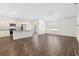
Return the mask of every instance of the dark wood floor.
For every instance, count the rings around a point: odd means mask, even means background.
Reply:
[[[13,41],[11,37],[0,38],[0,55],[3,56],[74,56],[79,55],[79,46],[78,42],[75,37],[71,37],[58,35],[45,34],[37,36],[37,34],[33,34],[33,37],[29,37],[24,39],[14,40]]]

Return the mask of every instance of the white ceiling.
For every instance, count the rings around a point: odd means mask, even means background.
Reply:
[[[72,3],[0,3],[0,16],[7,16],[15,18],[24,18],[22,19],[33,18],[43,19],[50,18],[54,18],[67,17],[76,16],[79,9],[77,8],[79,8],[79,4],[75,5]]]

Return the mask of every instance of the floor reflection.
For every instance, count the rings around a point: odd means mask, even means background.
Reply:
[[[36,32],[32,34],[32,40],[33,48],[33,52],[37,51],[38,53],[40,49],[39,43],[38,34],[37,32]]]
[[[56,55],[60,52],[61,48],[61,44],[59,38],[57,36],[53,36],[52,35],[48,36],[47,40],[48,38],[48,42],[49,54],[52,55]],[[56,52],[57,52],[57,53],[56,54]]]

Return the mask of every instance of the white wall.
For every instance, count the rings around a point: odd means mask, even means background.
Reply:
[[[61,35],[74,36],[76,37],[76,17],[67,17],[69,18],[64,18],[59,20],[59,34]]]
[[[76,33],[77,40],[79,41],[79,11],[77,15],[76,27],[77,30]]]
[[[54,34],[58,34],[59,32],[59,23],[57,19],[55,20],[54,21],[52,17],[52,21],[48,20],[50,21],[46,21],[46,33]]]
[[[52,25],[50,26],[57,27],[52,30],[48,31],[48,27],[51,25],[47,25],[47,33],[55,34],[68,36],[72,36],[76,37],[76,17],[74,16],[75,17],[70,17],[58,19],[56,22],[58,23],[56,25]],[[55,22],[52,21],[48,23],[52,24]]]

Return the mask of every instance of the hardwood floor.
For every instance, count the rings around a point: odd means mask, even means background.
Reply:
[[[58,35],[46,34],[41,35],[37,36],[37,34],[33,34],[33,35],[34,36],[30,37],[24,39],[14,40],[13,41],[11,37],[0,38],[0,56],[74,56],[79,55],[79,44],[75,37],[71,37]]]

